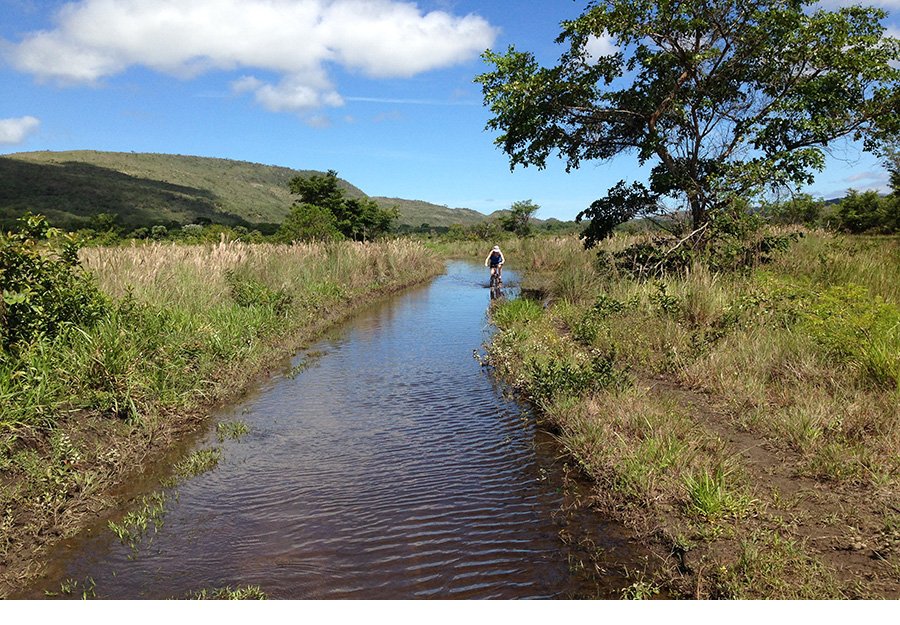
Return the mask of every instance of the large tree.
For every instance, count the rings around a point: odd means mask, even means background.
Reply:
[[[532,222],[534,215],[541,207],[529,200],[514,202],[507,213],[503,214],[499,217],[499,221],[502,228],[507,231],[512,232],[521,237],[526,237],[533,234]]]
[[[603,160],[633,152],[640,164],[654,164],[647,184],[622,182],[578,216],[593,220],[586,234],[588,244],[608,235],[619,222],[657,210],[665,197],[681,200],[699,234],[717,211],[748,201],[774,188],[794,188],[812,182],[814,173],[824,167],[827,146],[840,139],[863,141],[864,149],[876,149],[878,140],[897,136],[900,101],[898,97],[900,42],[885,35],[883,10],[854,6],[831,11],[814,9],[812,0],[608,0],[590,2],[579,18],[563,23],[557,42],[565,47],[556,67],[541,67],[533,54],[510,47],[503,55],[487,50],[483,58],[495,67],[475,79],[482,84],[484,100],[493,113],[487,128],[501,132],[495,142],[507,153],[512,168],[531,165],[544,168],[550,156],[557,152],[569,171],[587,160]],[[616,46],[608,54],[593,54],[599,41]]]
[[[300,197],[294,205],[291,213],[282,228],[283,235],[298,240],[295,235],[299,234],[299,238],[316,238],[333,239],[336,232],[345,237],[360,241],[367,241],[390,231],[391,224],[400,215],[396,209],[384,209],[368,198],[346,198],[336,171],[330,169],[325,175],[295,176],[289,183],[290,192]]]

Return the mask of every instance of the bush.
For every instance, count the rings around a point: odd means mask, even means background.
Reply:
[[[671,236],[660,236],[635,244],[615,253],[600,252],[597,264],[599,271],[609,274],[623,274],[642,279],[654,279],[687,271],[693,264],[700,264],[714,271],[744,271],[773,261],[778,254],[786,250],[803,235],[798,232],[780,234],[765,231],[764,222],[760,217],[736,211],[723,211],[712,216],[706,230],[689,239],[679,240]]]
[[[592,344],[607,319],[614,315],[620,314],[627,310],[627,305],[604,294],[600,294],[593,305],[589,308],[575,324],[572,330],[573,337],[580,343],[587,345]]]
[[[605,353],[599,350],[592,350],[589,359],[585,363],[574,360],[552,358],[548,360],[540,359],[531,360],[528,364],[527,372],[530,381],[528,389],[533,401],[546,402],[560,395],[580,396],[613,387],[624,388],[628,386],[630,381],[626,373],[615,368],[615,353]]]
[[[344,238],[338,229],[335,217],[328,209],[305,203],[296,204],[280,228],[277,235],[279,239],[286,242],[305,241],[334,241]]]
[[[882,197],[875,191],[868,191],[861,193],[851,189],[841,202],[837,214],[837,225],[839,229],[856,234],[867,232],[875,232],[888,234],[900,231],[900,202],[896,196]]]
[[[783,225],[804,225],[808,227],[816,227],[821,223],[825,205],[823,201],[814,199],[810,194],[801,194],[785,202],[769,204],[762,206],[762,212],[771,223]]]
[[[80,270],[77,245],[70,236],[60,236],[59,232],[49,226],[43,216],[26,215],[19,220],[19,231],[0,235],[0,332],[0,346],[7,352],[16,347],[29,344],[42,337],[52,338],[66,325],[91,325],[106,313],[109,304],[89,276]]]
[[[857,367],[861,375],[869,381],[881,387],[896,388],[900,385],[900,308],[878,297],[873,297],[869,291],[861,286],[851,284],[831,287],[823,291],[805,294],[805,298],[795,304],[800,325],[835,361]]]
[[[602,269],[615,270],[637,278],[655,278],[670,273],[682,271],[689,267],[692,263],[692,255],[689,249],[684,247],[672,251],[677,243],[676,239],[669,237],[657,237],[652,240],[635,244],[612,254],[601,253],[598,265]]]
[[[278,315],[285,314],[289,309],[293,301],[293,297],[282,289],[274,290],[252,278],[240,276],[233,271],[226,271],[226,280],[230,288],[232,298],[241,307],[261,306],[270,308]]]

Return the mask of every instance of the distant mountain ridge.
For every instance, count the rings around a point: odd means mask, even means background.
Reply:
[[[6,227],[27,211],[45,214],[54,225],[72,228],[84,227],[97,215],[103,213],[115,215],[122,226],[133,227],[161,224],[215,223],[272,229],[284,219],[296,197],[289,193],[288,182],[295,176],[325,173],[218,158],[163,154],[85,151],[27,152],[0,156],[0,224]],[[416,227],[426,223],[433,226],[468,225],[487,219],[485,215],[469,209],[456,209],[415,200],[372,197],[381,206],[397,206],[401,215],[398,224]],[[363,191],[343,179],[341,185],[350,197],[368,197]]]
[[[397,198],[371,197],[372,200],[385,207],[394,206],[400,210],[402,216],[400,222],[414,227],[426,224],[430,226],[449,226],[454,224],[469,225],[485,220],[489,217],[472,209],[462,208],[451,208],[418,200],[409,200]]]

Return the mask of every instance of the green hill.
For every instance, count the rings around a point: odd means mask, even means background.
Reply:
[[[446,206],[433,204],[417,200],[408,200],[396,198],[372,197],[371,199],[383,207],[397,207],[401,214],[400,223],[416,227],[426,224],[433,227],[448,226],[455,224],[466,225],[477,223],[486,219],[485,215],[474,210],[463,208],[450,208]]]
[[[123,226],[134,227],[158,224],[216,223],[254,227],[281,223],[295,198],[289,194],[288,181],[295,176],[320,172],[214,158],[175,155],[86,151],[65,152],[30,152],[0,156],[0,226],[7,227],[26,211],[45,214],[54,225],[70,228],[82,227],[90,223],[92,217],[102,213],[116,215]],[[400,223],[416,227],[424,223],[442,225],[474,223],[486,217],[468,209],[453,209],[424,202],[386,198],[372,198],[382,206],[398,206],[401,213]],[[364,192],[346,181],[341,182],[350,197],[364,197]]]

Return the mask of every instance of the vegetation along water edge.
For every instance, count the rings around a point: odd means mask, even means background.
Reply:
[[[111,489],[140,475],[142,467],[162,455],[189,432],[204,425],[210,407],[233,399],[315,336],[369,302],[429,278],[442,270],[442,264],[420,243],[403,240],[252,244],[226,240],[199,245],[158,242],[78,249],[74,238],[50,228],[41,217],[26,217],[18,229],[0,237],[3,290],[0,365],[0,596],[5,596],[39,573],[48,548],[118,508]]]
[[[491,312],[498,329],[487,356],[499,375],[530,400],[595,486],[596,506],[634,528],[636,538],[656,547],[660,560],[644,594],[704,598],[900,598],[900,291],[900,240],[895,237],[857,237],[795,228],[778,232],[795,240],[788,252],[750,260],[730,271],[710,269],[715,253],[687,255],[679,266],[661,271],[655,260],[643,265],[634,250],[653,243],[647,235],[616,236],[587,251],[573,237],[505,248],[524,271],[523,298],[501,302]]]

